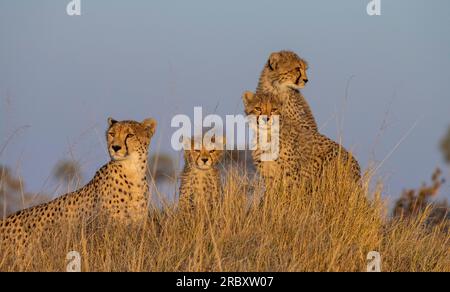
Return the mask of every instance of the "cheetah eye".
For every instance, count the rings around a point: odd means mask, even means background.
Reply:
[[[133,134],[128,134],[126,138],[127,139],[129,139],[135,137],[135,135]]]
[[[115,133],[110,132],[109,135],[112,139],[113,138],[115,137]]]
[[[214,149],[210,151],[211,154],[216,152],[216,150]]]
[[[259,107],[255,107],[255,110],[259,112],[260,112],[263,110]]]

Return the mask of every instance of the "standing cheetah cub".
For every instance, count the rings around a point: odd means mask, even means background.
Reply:
[[[304,97],[299,90],[305,87],[308,80],[307,73],[308,63],[293,52],[287,51],[280,51],[270,55],[269,59],[265,65],[260,77],[257,92],[258,93],[266,92],[271,93],[278,97],[285,105],[283,109],[283,115],[293,121],[297,121],[297,125],[311,130],[318,131],[318,127],[309,105]]]
[[[279,158],[274,161],[261,161],[261,151],[258,149],[253,152],[254,162],[261,176],[265,181],[267,185],[272,185],[281,181],[286,186],[298,186],[300,182],[309,183],[312,179],[320,177],[328,167],[333,167],[338,161],[344,166],[348,164],[351,177],[357,182],[360,178],[360,168],[358,163],[349,152],[346,151],[342,146],[316,131],[297,126],[299,122],[290,120],[282,109],[285,106],[278,96],[271,93],[261,93],[255,94],[251,92],[246,92],[243,96],[246,114],[256,116],[259,122],[266,122],[269,128],[275,116],[279,116]],[[257,129],[261,132],[261,126]]]
[[[141,123],[133,121],[127,121],[119,122],[109,118],[109,128],[106,134],[111,161],[100,169],[87,185],[75,192],[67,194],[51,202],[21,211],[0,222],[0,238],[8,242],[25,244],[31,235],[47,230],[56,224],[63,222],[76,223],[85,222],[100,214],[104,214],[120,222],[127,223],[143,221],[147,215],[148,184],[146,179],[148,148],[156,127],[156,122],[152,119],[147,119]]]
[[[196,139],[192,139],[186,143],[184,156],[185,160],[185,166],[181,177],[180,196],[180,204],[182,209],[203,208],[205,205],[209,208],[216,203],[218,203],[222,192],[222,187],[219,166],[224,154],[225,139],[220,137],[217,143],[215,138],[213,137],[210,142],[201,141],[197,142],[202,145],[195,146]]]

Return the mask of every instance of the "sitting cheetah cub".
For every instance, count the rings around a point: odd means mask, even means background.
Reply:
[[[266,182],[266,186],[281,182],[286,186],[298,186],[300,182],[304,183],[308,183],[314,178],[320,177],[326,168],[339,161],[345,165],[350,164],[351,177],[358,181],[361,177],[359,163],[340,145],[316,131],[306,128],[298,126],[298,122],[290,120],[282,109],[285,105],[279,97],[271,93],[261,93],[255,94],[251,92],[246,92],[243,96],[246,114],[256,116],[259,123],[266,123],[269,130],[276,115],[279,119],[279,158],[273,161],[261,161],[261,150],[257,148],[253,153],[254,162],[261,176]],[[258,127],[258,131],[265,131],[262,127]]]
[[[100,213],[124,223],[131,223],[144,220],[147,215],[147,209],[148,187],[146,177],[148,149],[151,140],[156,128],[156,122],[152,119],[147,119],[141,123],[133,121],[124,121],[120,122],[109,118],[109,128],[106,134],[111,161],[100,169],[89,183],[78,191],[67,194],[51,202],[21,211],[0,222],[0,242],[2,238],[8,242],[23,243],[25,245],[31,234],[44,231],[61,222],[71,222],[75,223],[86,222]]]
[[[197,147],[194,138],[185,144],[185,154],[184,152],[185,164],[181,178],[180,195],[180,205],[182,209],[203,208],[205,205],[209,208],[216,203],[218,203],[221,195],[222,189],[219,166],[224,154],[225,138],[218,138],[217,144],[214,137],[209,142],[199,141]]]
[[[270,55],[269,59],[265,65],[260,77],[258,86],[257,93],[268,92],[273,94],[279,98],[285,105],[283,109],[284,116],[297,123],[297,125],[311,130],[318,131],[318,127],[309,105],[304,97],[299,90],[305,87],[308,80],[307,73],[308,63],[293,52],[287,51],[280,51]]]
[[[248,91],[243,94],[243,101],[246,115],[255,119],[249,124],[254,133],[252,144],[255,147],[252,153],[254,164],[267,189],[274,187],[279,187],[281,182],[284,187],[289,187],[299,183],[300,175],[300,155],[297,144],[296,135],[293,135],[291,127],[285,120],[281,118],[283,103],[280,98],[272,94],[255,94]],[[271,157],[263,157],[269,153],[276,154]]]

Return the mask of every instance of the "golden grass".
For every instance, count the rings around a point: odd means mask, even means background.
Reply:
[[[153,207],[149,220],[139,227],[125,227],[100,221],[85,227],[71,228],[67,226],[61,226],[33,241],[24,252],[13,247],[3,248],[0,252],[0,271],[66,271],[66,253],[74,250],[82,254],[82,271],[366,271],[367,255],[371,250],[382,253],[382,271],[450,271],[450,238],[445,225],[426,226],[426,213],[411,219],[388,219],[386,203],[380,199],[381,189],[369,192],[367,186],[361,188],[340,175],[337,183],[334,176],[315,182],[312,193],[301,189],[290,194],[280,189],[270,191],[262,202],[260,184],[231,169],[227,175],[222,202],[211,210],[204,206],[190,213],[179,211],[174,203],[165,203],[162,208]]]

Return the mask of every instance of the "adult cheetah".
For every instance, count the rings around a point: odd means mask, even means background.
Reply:
[[[306,72],[308,68],[308,63],[303,59],[299,57],[296,53],[289,51],[279,51],[271,54],[262,71],[256,92],[258,93],[269,92],[281,99],[284,104],[283,115],[293,121],[297,121],[297,125],[314,131],[318,131],[318,126],[308,103],[299,90],[305,87],[308,81],[308,77]]]
[[[103,214],[117,222],[126,223],[124,224],[139,222],[145,219],[148,213],[147,202],[149,191],[146,178],[148,149],[151,140],[156,128],[156,122],[152,119],[146,119],[141,123],[134,121],[123,121],[119,122],[111,118],[108,120],[109,126],[106,134],[109,153],[112,160],[102,167],[88,184],[75,192],[67,194],[51,202],[21,211],[0,221],[0,242],[25,244],[32,235],[45,231],[62,222],[77,223],[89,221],[99,214]]]

